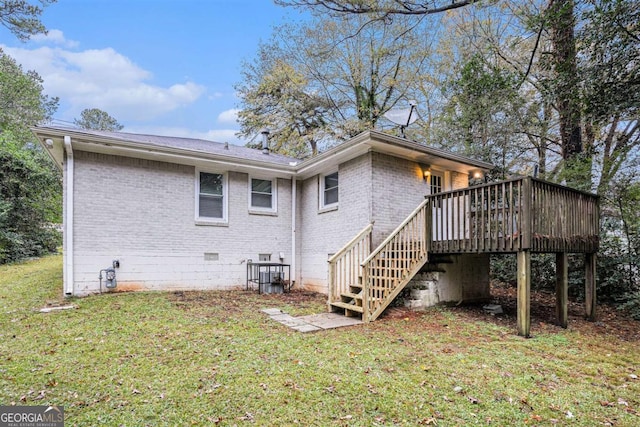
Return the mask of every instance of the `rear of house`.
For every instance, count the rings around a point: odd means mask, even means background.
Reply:
[[[372,245],[379,244],[430,193],[467,187],[470,175],[485,172],[491,165],[377,132],[366,132],[309,160],[301,161],[265,151],[199,140],[49,127],[40,127],[33,131],[63,172],[65,192],[64,210],[65,252],[65,294],[84,295],[108,290],[99,277],[116,262],[117,290],[158,289],[224,289],[245,287],[248,262],[267,261],[291,265],[291,278],[297,286],[326,293],[328,289],[328,259],[365,227],[373,222]]]

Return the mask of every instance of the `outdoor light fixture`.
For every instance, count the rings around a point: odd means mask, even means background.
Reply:
[[[423,178],[426,182],[428,179],[431,175],[431,169],[429,165],[421,165],[421,167],[423,174]]]
[[[482,171],[473,171],[472,173],[472,177],[475,179],[481,179],[483,178],[483,174]]]

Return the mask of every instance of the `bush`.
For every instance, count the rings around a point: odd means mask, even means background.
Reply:
[[[36,147],[24,147],[17,143],[10,133],[0,133],[0,264],[12,262],[31,257],[35,257],[55,251],[61,242],[61,234],[51,224],[60,221],[61,195],[61,186],[59,174],[53,169],[50,161],[43,152]]]

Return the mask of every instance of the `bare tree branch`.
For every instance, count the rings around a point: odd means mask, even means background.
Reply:
[[[423,15],[436,14],[460,8],[481,1],[479,0],[463,0],[459,1],[453,0],[435,0],[419,2],[404,0],[370,2],[370,1],[365,2],[353,0],[275,0],[275,3],[283,6],[304,7],[320,7],[335,13],[366,14],[378,14],[384,17],[395,15]]]

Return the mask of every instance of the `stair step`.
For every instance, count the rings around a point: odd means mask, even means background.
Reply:
[[[352,304],[341,302],[333,302],[329,304],[333,307],[339,308],[360,313],[363,313],[363,307],[354,305]]]
[[[357,294],[350,292],[343,292],[342,294],[341,292],[341,297],[352,299],[361,300],[362,298],[361,294]]]

